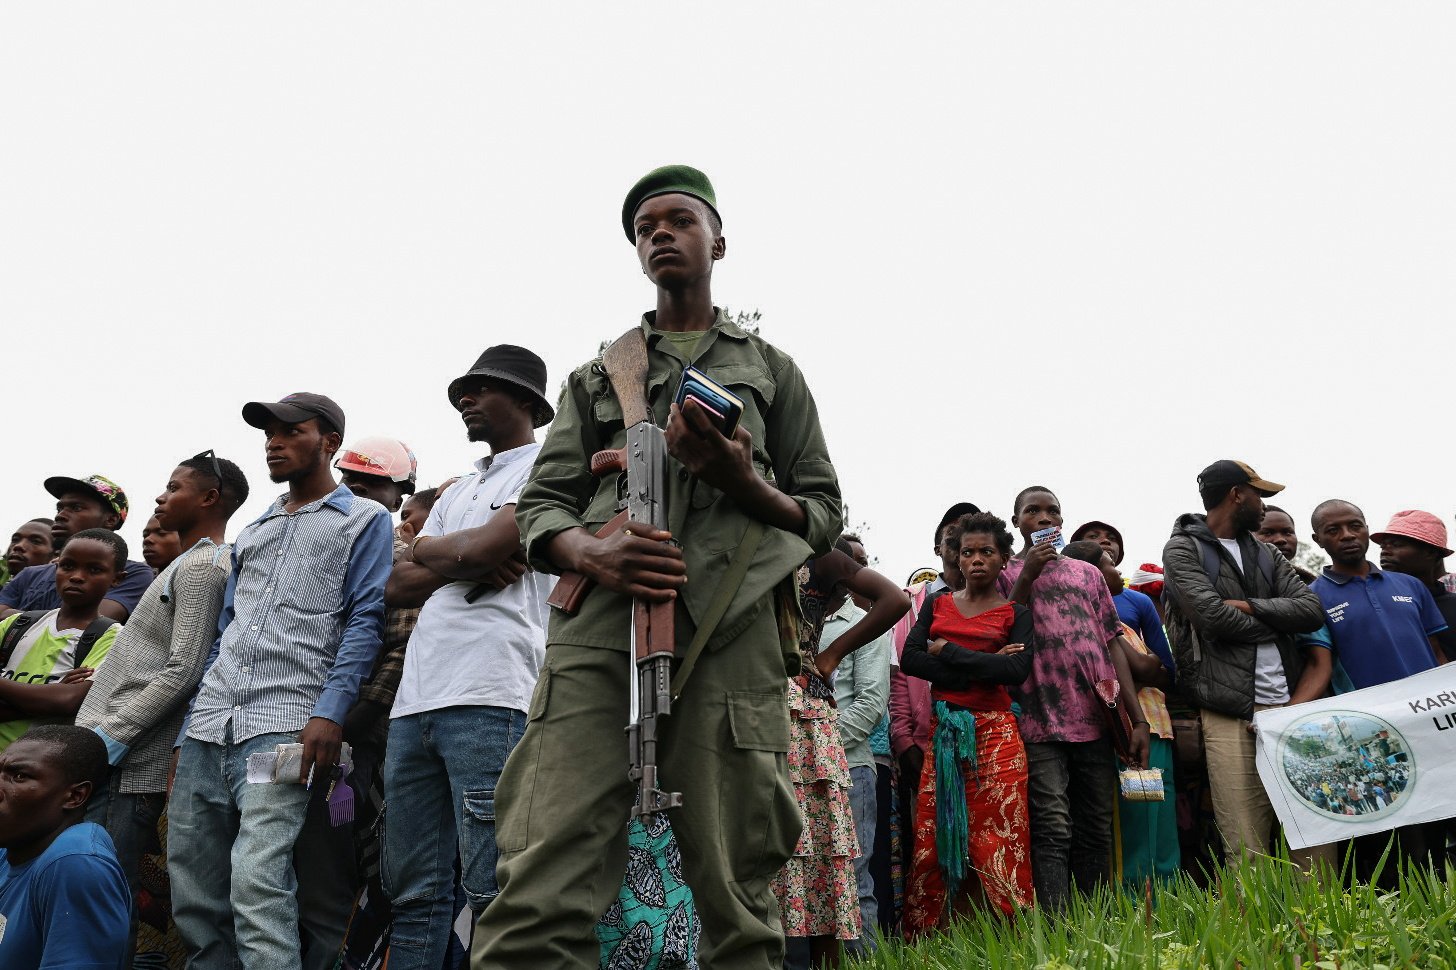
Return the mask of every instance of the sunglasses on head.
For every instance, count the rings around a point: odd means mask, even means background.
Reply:
[[[220,487],[223,479],[222,471],[214,449],[209,449],[194,456],[193,460],[197,460],[206,459],[210,462],[213,473]]]

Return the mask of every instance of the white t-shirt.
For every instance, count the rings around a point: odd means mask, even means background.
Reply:
[[[1281,705],[1291,700],[1287,680],[1277,645],[1273,641],[1258,644],[1254,674],[1254,702],[1259,705]],[[1237,540],[1219,538],[1220,542],[1229,553],[1233,561],[1242,573],[1241,553]]]
[[[425,603],[408,643],[402,677],[391,714],[393,718],[455,706],[494,706],[526,711],[544,658],[548,611],[546,601],[557,580],[552,576],[531,571],[505,590],[487,592],[471,604],[464,599],[477,585],[470,581],[454,581],[435,591]],[[496,514],[513,514],[513,507],[530,474],[540,443],[531,443],[476,462],[477,472],[463,478],[437,499],[420,537],[438,536],[483,525]]]

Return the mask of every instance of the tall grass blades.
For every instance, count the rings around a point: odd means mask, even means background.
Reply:
[[[1222,871],[1212,885],[1203,889],[1185,877],[1154,889],[1151,908],[1145,893],[1101,890],[1090,896],[1075,895],[1067,912],[1055,917],[1033,909],[1008,920],[985,912],[955,922],[946,932],[913,945],[887,940],[873,956],[845,964],[855,970],[1104,970],[1134,968],[1157,970],[1257,970],[1286,967],[1304,970],[1389,970],[1396,968],[1456,970],[1456,873],[1409,867],[1400,872],[1397,890],[1388,892],[1350,881],[1348,861],[1343,876],[1308,877],[1286,858],[1259,858]]]

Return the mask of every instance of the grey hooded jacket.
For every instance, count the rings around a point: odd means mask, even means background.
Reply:
[[[1197,705],[1247,720],[1254,714],[1254,675],[1258,644],[1272,642],[1278,646],[1290,691],[1296,686],[1304,664],[1294,634],[1317,631],[1325,620],[1320,601],[1279,552],[1266,545],[1272,576],[1259,566],[1261,544],[1248,532],[1238,538],[1243,568],[1239,569],[1207,524],[1204,514],[1185,514],[1179,518],[1163,552],[1165,625],[1178,668],[1178,685]],[[1205,549],[1211,544],[1218,557],[1217,581],[1211,581],[1205,566]],[[1245,600],[1251,605],[1253,616],[1225,604],[1224,600]]]

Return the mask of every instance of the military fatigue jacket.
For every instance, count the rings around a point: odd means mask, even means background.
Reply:
[[[685,366],[691,363],[745,400],[741,424],[751,435],[755,469],[804,508],[807,524],[804,536],[768,527],[736,596],[709,640],[709,650],[729,642],[746,628],[770,600],[770,592],[809,558],[826,553],[843,528],[841,495],[809,388],[793,359],[761,338],[737,327],[720,308],[713,326],[703,334],[689,357],[651,328],[652,312],[641,322],[648,345],[648,398],[657,424],[664,427]],[[622,413],[599,357],[571,373],[530,479],[517,504],[517,520],[530,563],[540,571],[561,571],[546,555],[551,538],[578,525],[595,532],[619,511],[617,475],[593,478],[588,463],[594,452],[626,444]],[[683,547],[688,581],[680,599],[694,625],[704,617],[752,519],[722,492],[690,475],[675,459],[668,458],[667,505],[670,530]],[[575,617],[552,611],[547,642],[627,650],[630,598],[595,587]],[[679,649],[691,633],[678,624]]]

